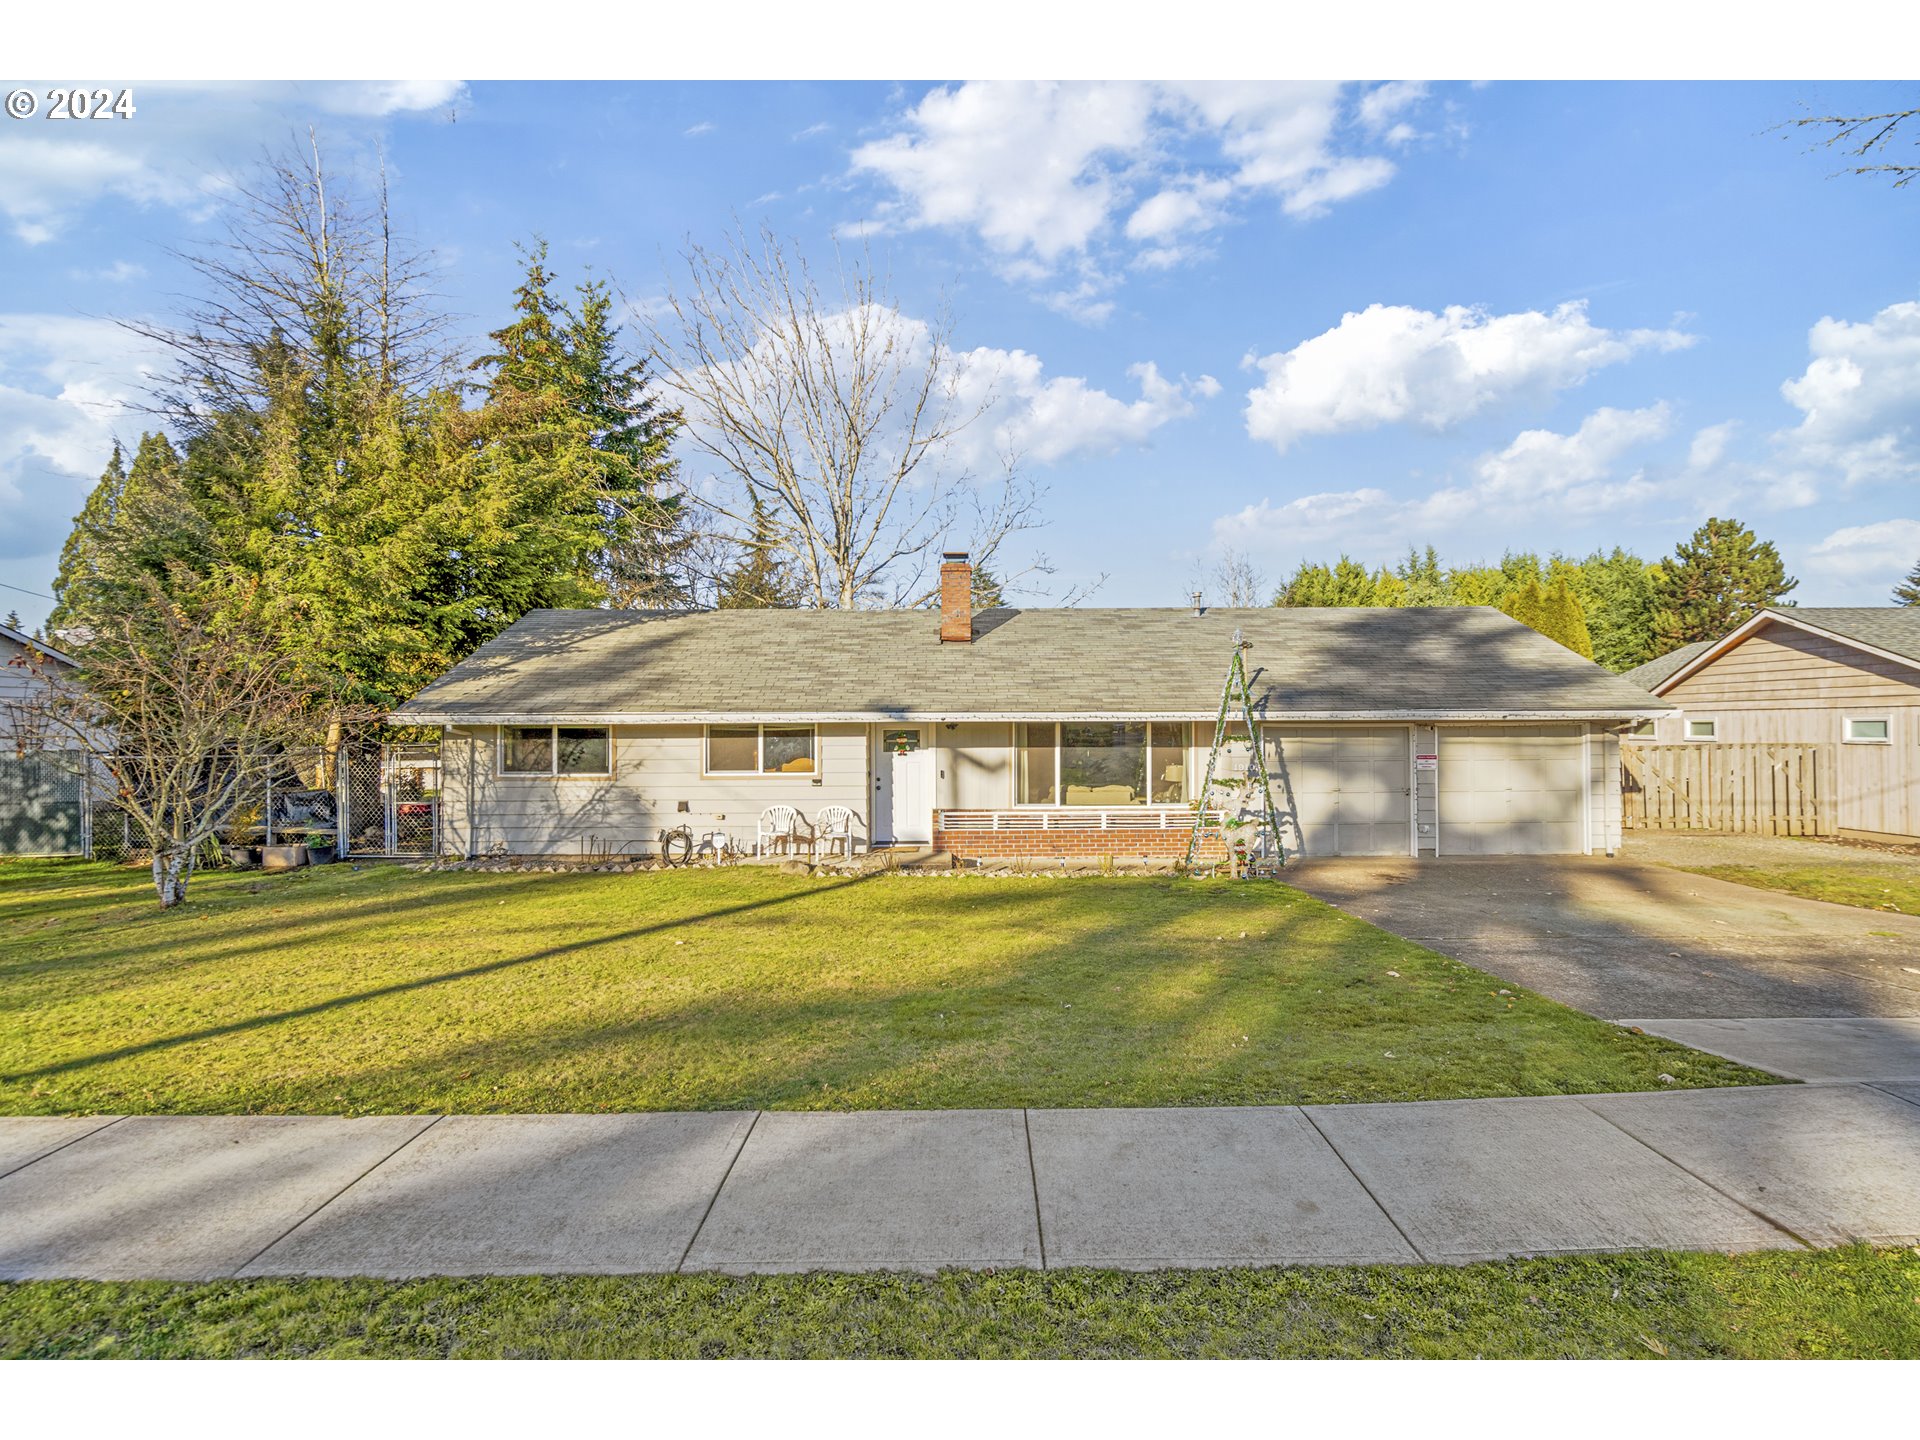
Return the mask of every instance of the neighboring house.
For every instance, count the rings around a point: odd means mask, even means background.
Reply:
[[[827,804],[853,809],[860,844],[924,844],[965,856],[1177,856],[1183,854],[1211,743],[1235,631],[1244,631],[1262,729],[1293,848],[1318,856],[1613,852],[1620,830],[1618,734],[1665,708],[1646,693],[1493,609],[970,609],[971,570],[962,555],[942,565],[942,611],[734,610],[692,614],[552,609],[529,614],[397,710],[395,721],[443,727],[442,848],[464,854],[652,853],[660,830],[685,824],[699,837],[719,829],[748,846],[764,807],[790,803],[810,820]]]
[[[1629,671],[1621,678],[1635,682],[1676,708],[1645,731],[1655,741],[1702,744],[1800,742],[1834,746],[1838,830],[1846,836],[1900,840],[1920,839],[1920,607],[1788,608],[1766,610],[1717,641],[1695,643]]]
[[[37,667],[70,672],[76,664],[68,655],[11,626],[0,622],[0,740],[9,741],[5,748],[10,753],[19,708],[30,704],[35,692],[42,684],[36,674]]]
[[[43,683],[39,670],[71,671],[76,664],[69,656],[8,625],[0,624],[0,855],[65,855],[85,853],[87,846],[82,770],[65,757],[41,753],[41,747],[49,743],[25,714]]]

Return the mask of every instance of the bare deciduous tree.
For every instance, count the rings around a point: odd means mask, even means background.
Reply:
[[[445,338],[449,318],[430,302],[435,262],[395,235],[383,163],[369,188],[342,184],[327,166],[316,134],[309,129],[306,146],[268,154],[255,176],[238,185],[224,212],[224,236],[192,250],[174,252],[196,275],[201,297],[176,326],[136,318],[121,320],[123,327],[172,353],[175,369],[157,382],[153,408],[186,435],[196,434],[218,412],[264,408],[270,399],[262,384],[289,366],[338,382],[338,370],[350,363],[370,379],[377,393],[422,392],[447,382],[457,358]]]
[[[868,260],[836,253],[835,294],[825,294],[806,264],[767,229],[754,240],[736,233],[719,250],[695,245],[686,252],[687,290],[672,294],[649,322],[656,380],[685,417],[688,441],[719,467],[711,493],[691,486],[690,500],[706,511],[715,530],[739,542],[755,530],[755,500],[763,511],[757,532],[787,559],[808,605],[826,608],[923,603],[932,593],[929,557],[936,544],[966,543],[978,563],[991,563],[1008,537],[1036,525],[1038,493],[1010,454],[999,455],[992,476],[977,475],[961,459],[960,437],[993,402],[951,349],[948,318],[925,322],[904,314]]]
[[[112,622],[79,652],[77,673],[29,656],[28,699],[10,703],[16,747],[66,754],[109,787],[115,803],[133,819],[152,855],[153,882],[163,908],[184,900],[197,851],[226,825],[239,802],[260,787],[293,746],[313,743],[325,722],[318,686],[278,653],[269,632],[230,612],[220,621],[168,599],[156,584],[143,613]]]
[[[1786,123],[1795,130],[1819,132],[1818,146],[1836,151],[1858,162],[1845,167],[1843,173],[1888,176],[1895,188],[1904,187],[1920,176],[1920,163],[1901,163],[1888,157],[1888,147],[1900,137],[1904,128],[1920,129],[1920,108],[1855,116],[1805,116]]]
[[[1270,604],[1273,598],[1273,590],[1264,574],[1245,553],[1228,546],[1211,566],[1195,565],[1195,587],[1208,603],[1231,608],[1258,607]]]

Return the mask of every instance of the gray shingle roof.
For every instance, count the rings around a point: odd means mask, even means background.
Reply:
[[[1274,717],[1343,715],[1624,717],[1665,711],[1663,702],[1489,607],[1421,609],[1212,609],[1197,617],[1184,609],[1002,609],[977,612],[973,644],[939,644],[937,614],[926,611],[726,611],[681,615],[595,610],[531,612],[395,712],[401,722],[446,724],[557,720],[610,723],[729,717],[844,719],[1086,716],[1211,717],[1216,712],[1235,628],[1245,631],[1255,693]]]
[[[1799,619],[1824,630],[1920,662],[1920,606],[1883,606],[1879,607],[1795,607],[1773,612],[1791,619]]]
[[[1762,611],[1767,618],[1803,623],[1845,639],[1852,640],[1920,663],[1920,606],[1844,607],[1794,607]],[[1715,640],[1690,643],[1622,674],[1621,678],[1651,690],[1664,683],[1702,653],[1723,641]]]
[[[1714,641],[1692,642],[1621,673],[1621,678],[1650,691],[1695,657],[1710,647]]]

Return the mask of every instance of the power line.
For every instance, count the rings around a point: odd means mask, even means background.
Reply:
[[[5,582],[0,582],[0,588],[3,588],[43,598],[51,599],[57,598],[43,592],[39,592]]]

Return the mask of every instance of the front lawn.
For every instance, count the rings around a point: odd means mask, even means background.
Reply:
[[[1909,915],[1920,915],[1920,873],[1910,864],[1825,866],[1725,865],[1675,867],[1709,877],[1816,900]]]
[[[1604,1357],[1911,1358],[1920,1354],[1920,1251],[1855,1248],[1837,1251],[1565,1257],[1474,1265],[1212,1270],[1132,1274],[1095,1270],[877,1275],[555,1277],[421,1280],[257,1280],[202,1284],[58,1282],[0,1285],[0,1358],[271,1357]]]
[[[195,877],[187,905],[162,912],[143,873],[76,861],[0,862],[0,1113],[366,1113],[1212,1105],[1405,1100],[1766,1083],[1771,1077],[1653,1036],[1632,1035],[1390,935],[1281,884],[1160,879],[806,878],[757,869],[636,874],[430,874],[389,865]]]

